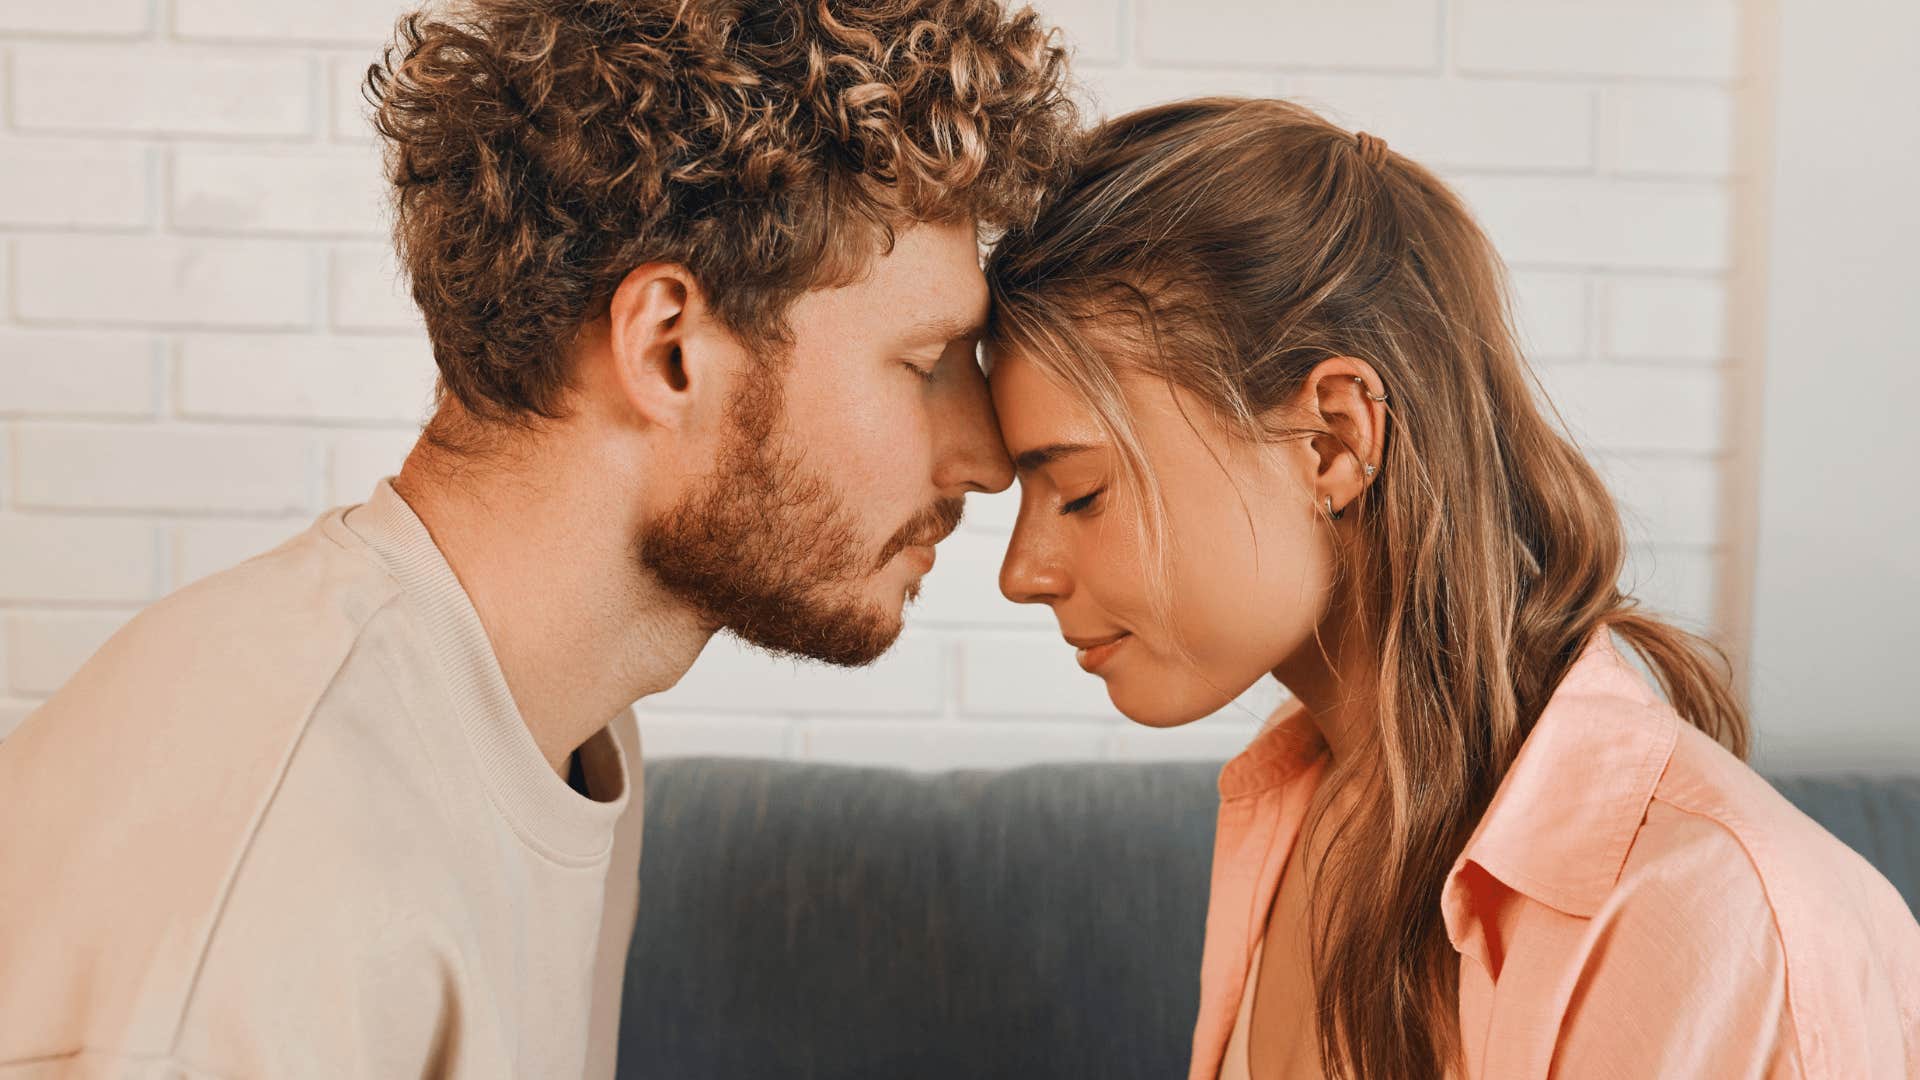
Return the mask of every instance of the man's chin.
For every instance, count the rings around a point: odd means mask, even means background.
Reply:
[[[852,669],[869,666],[891,649],[901,635],[905,622],[897,609],[889,616],[885,609],[867,605],[860,610],[811,613],[770,622],[750,622],[727,626],[728,631],[748,645],[777,655],[806,659]]]

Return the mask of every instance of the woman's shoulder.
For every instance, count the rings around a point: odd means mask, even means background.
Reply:
[[[1718,879],[1721,886],[1755,888],[1764,893],[1784,932],[1795,932],[1797,919],[1821,912],[1892,921],[1871,929],[1920,932],[1903,898],[1874,866],[1787,799],[1754,770],[1697,729],[1682,724],[1671,758],[1653,792],[1647,815],[1629,853],[1627,868],[1668,875],[1690,867],[1692,874]]]
[[[1595,921],[1597,934],[1627,939],[1658,952],[1662,969],[1676,976],[1694,969],[1733,984],[1783,981],[1794,1030],[1837,1034],[1873,1060],[1911,1061],[1920,1051],[1920,926],[1897,891],[1873,866],[1789,802],[1752,769],[1697,731],[1685,728],[1648,807],[1615,887]],[[1801,1040],[1811,1075],[1846,1075],[1814,1068],[1823,1055],[1841,1052],[1831,1039]],[[1836,1068],[1855,1064],[1850,1060],[1823,1063]]]

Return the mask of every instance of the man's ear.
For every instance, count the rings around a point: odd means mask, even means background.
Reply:
[[[696,337],[695,325],[712,317],[701,290],[689,271],[677,264],[649,263],[630,271],[615,291],[608,310],[608,338],[612,375],[627,405],[642,423],[675,430],[697,423],[702,406],[725,396],[715,392],[725,384],[726,372],[701,350],[689,348],[689,340]]]

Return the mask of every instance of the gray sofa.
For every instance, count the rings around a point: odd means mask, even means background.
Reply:
[[[640,912],[628,961],[620,1052],[620,1077],[696,1080],[711,1078],[1169,1078],[1185,1074],[1208,886],[1218,766],[1192,763],[1055,765],[934,775],[792,762],[684,759],[648,764]],[[1775,779],[1792,801],[1876,864],[1920,911],[1920,780]]]

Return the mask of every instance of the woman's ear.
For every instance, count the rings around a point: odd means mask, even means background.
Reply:
[[[1340,512],[1374,480],[1381,466],[1388,421],[1387,402],[1389,395],[1373,367],[1364,360],[1340,355],[1320,362],[1309,374],[1301,394],[1326,433],[1310,440],[1317,464],[1314,496],[1324,507],[1330,497],[1332,511]]]

